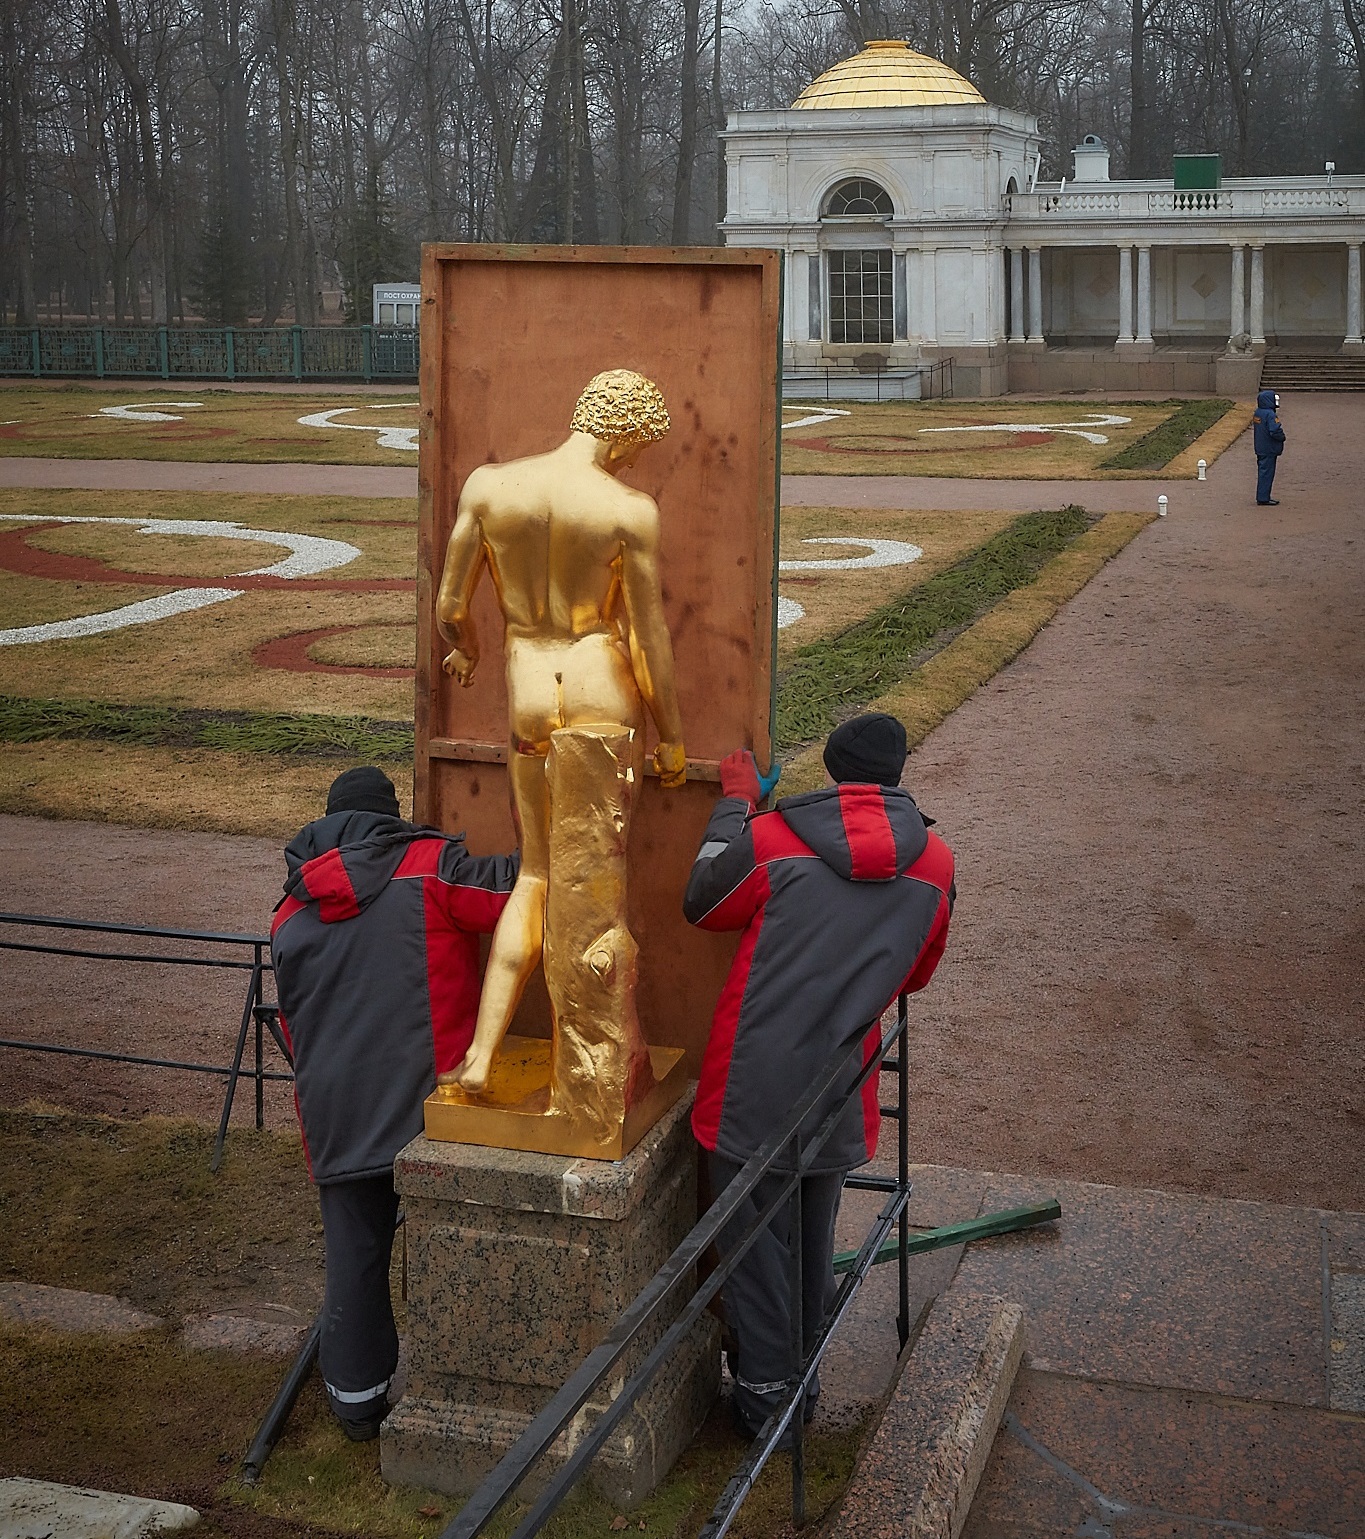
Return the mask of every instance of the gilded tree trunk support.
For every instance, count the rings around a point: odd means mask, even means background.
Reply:
[[[546,918],[545,976],[555,1021],[551,1087],[551,1113],[567,1116],[594,1139],[606,1140],[653,1086],[653,1071],[634,1005],[638,949],[627,925],[627,845],[641,759],[636,732],[623,726],[565,728],[552,733],[546,768],[551,803],[550,872]]]

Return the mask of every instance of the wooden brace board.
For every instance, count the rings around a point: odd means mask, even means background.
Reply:
[[[631,832],[630,923],[641,949],[638,1013],[650,1042],[685,1047],[694,1072],[735,940],[690,930],[680,912],[686,878],[716,796],[718,760],[737,746],[753,747],[762,768],[770,763],[774,658],[781,275],[778,252],[729,248],[548,247],[434,244],[423,249],[415,800],[417,820],[465,833],[476,854],[508,850],[515,844],[505,772],[508,744],[505,680],[498,659],[504,626],[487,576],[474,607],[485,656],[472,689],[462,690],[440,670],[445,647],[434,624],[434,601],[460,488],[473,468],[548,450],[565,439],[576,398],[592,376],[608,368],[633,368],[661,386],[673,423],[667,438],[646,448],[623,479],[654,496],[662,513],[662,588],[675,657],[690,776],[686,787],[668,792],[647,776]],[[513,1029],[541,1036],[548,1028],[548,1005],[537,974]]]

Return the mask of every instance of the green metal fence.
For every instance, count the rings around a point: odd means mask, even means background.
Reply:
[[[375,381],[416,382],[419,363],[419,332],[413,328],[339,327],[39,327],[0,327],[0,376],[139,379]]]

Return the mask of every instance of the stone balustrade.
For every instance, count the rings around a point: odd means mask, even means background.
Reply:
[[[1308,218],[1365,218],[1365,177],[1336,178],[1331,184],[1305,185],[1306,178],[1240,179],[1211,190],[1175,190],[1170,183],[1130,182],[1107,184],[1040,185],[1030,192],[1006,193],[1003,200],[1006,216],[1012,220],[1084,222],[1088,220],[1140,221],[1153,218],[1208,219],[1263,219],[1267,216],[1301,215]]]

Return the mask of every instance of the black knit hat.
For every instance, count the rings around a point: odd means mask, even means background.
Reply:
[[[396,790],[391,780],[382,770],[372,765],[348,769],[336,778],[329,789],[326,810],[327,815],[344,811],[363,811],[387,815],[397,818],[401,816]]]
[[[899,786],[907,755],[907,741],[904,726],[894,717],[884,713],[866,713],[844,722],[830,734],[823,753],[825,767],[836,782],[874,783],[886,786]]]

